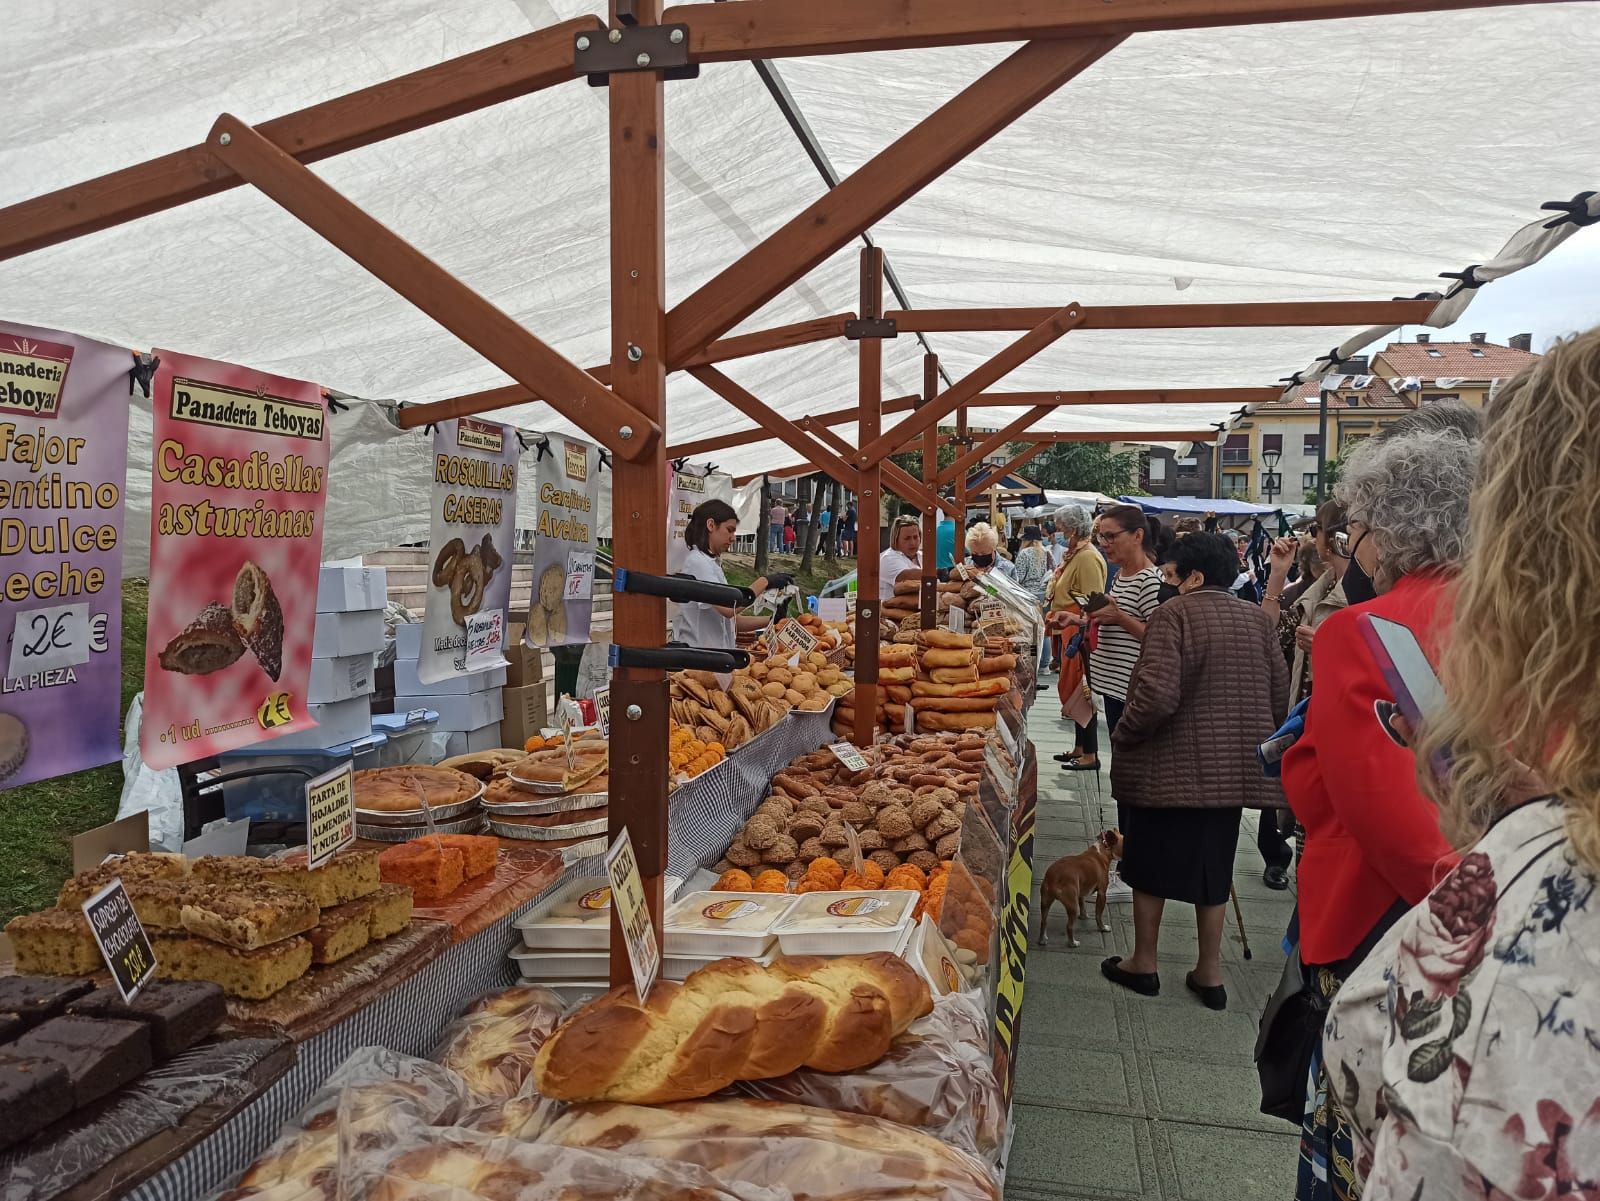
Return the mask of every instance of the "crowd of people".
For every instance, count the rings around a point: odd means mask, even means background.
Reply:
[[[1284,1104],[1300,1121],[1299,1201],[1600,1196],[1600,640],[1587,606],[1600,593],[1600,330],[1560,344],[1507,383],[1483,411],[1441,400],[1401,418],[1347,456],[1332,497],[1296,535],[1277,539],[1254,571],[1243,559],[1244,540],[1192,527],[1167,531],[1134,506],[1114,505],[1095,516],[1070,505],[1053,518],[1065,552],[1042,576],[1019,553],[1013,577],[1042,599],[1064,721],[1076,730],[1063,770],[1096,770],[1101,765],[1096,698],[1112,748],[1110,778],[1123,840],[1120,880],[1132,892],[1134,947],[1101,973],[1117,986],[1154,996],[1162,987],[1156,959],[1163,909],[1170,902],[1195,905],[1199,946],[1184,985],[1212,1010],[1228,1005],[1219,957],[1242,812],[1258,809],[1266,885],[1283,888],[1293,867],[1297,899],[1285,985],[1262,1020],[1275,1036],[1284,996],[1314,1017],[1305,1035],[1265,1041],[1267,1057],[1288,1055],[1292,1096]],[[1385,621],[1412,635],[1440,681],[1431,709],[1410,695],[1398,667],[1373,647]],[[992,531],[968,531],[971,561],[991,569]],[[1051,545],[1023,531],[1023,551]],[[1286,1064],[1261,1062],[1264,1083]]]
[[[768,552],[774,554],[796,554],[803,550],[815,524],[819,543],[825,542],[834,531],[835,516],[826,505],[819,507],[814,515],[811,505],[803,500],[792,506],[775,497],[767,516],[768,528]],[[855,556],[856,550],[858,509],[855,501],[851,498],[837,517],[837,550],[840,555]]]

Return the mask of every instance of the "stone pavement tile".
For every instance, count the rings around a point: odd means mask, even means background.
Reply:
[[[1282,1135],[1163,1121],[1151,1124],[1164,1178],[1170,1171],[1174,1179],[1163,1179],[1164,1195],[1174,1201],[1285,1201],[1293,1196],[1298,1158],[1298,1138],[1284,1123]]]
[[[1023,1054],[1032,1046],[1063,1046],[1082,1045],[1108,1047],[1117,1046],[1124,1033],[1125,1021],[1119,1018],[1117,999],[1109,995],[1112,986],[1097,977],[1098,968],[1091,966],[1102,989],[1079,987],[1076,982],[1066,983],[1033,977],[1025,986],[1023,997]]]
[[[1050,943],[1040,947],[1036,934],[1030,943],[1028,955],[1028,978],[1053,982],[1091,979],[1098,984],[1104,983],[1098,968],[1099,963],[1109,955],[1127,955],[1129,948],[1114,927],[1109,933],[1094,929],[1092,913],[1086,922],[1080,920],[1076,932],[1080,946],[1071,948],[1066,941],[1065,920],[1058,907],[1053,907],[1050,922]]]
[[[1124,1114],[1131,1116],[1146,1116],[1145,1098],[1139,1082],[1138,1067],[1131,1052],[1117,1047],[1057,1046],[1035,1044],[1024,1046],[1017,1059],[1016,1101],[1020,1104]]]
[[[1289,1129],[1281,1119],[1271,1118],[1259,1112],[1259,1080],[1251,1060],[1219,1062],[1174,1053],[1144,1056],[1153,1076],[1150,1116],[1167,1120],[1240,1129],[1256,1129],[1273,1135]]]
[[[1162,972],[1162,993],[1153,999],[1126,992],[1127,1011],[1134,1033],[1134,1044],[1142,1052],[1187,1054],[1203,1052],[1210,1057],[1252,1063],[1258,1013],[1245,1011],[1230,1001],[1229,1009],[1219,1012],[1209,1011],[1185,986],[1182,972]]]
[[[1140,1118],[1017,1104],[1013,1110],[1017,1129],[1007,1166],[1007,1195],[1012,1195],[1012,1188],[1034,1190],[1038,1195],[1095,1198],[1155,1198],[1160,1196],[1150,1123]]]

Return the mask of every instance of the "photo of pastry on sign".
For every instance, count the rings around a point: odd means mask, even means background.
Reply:
[[[316,726],[306,702],[322,540],[328,454],[327,410],[318,386],[161,350],[152,393],[154,428],[150,593],[141,753],[148,764],[159,769]]]

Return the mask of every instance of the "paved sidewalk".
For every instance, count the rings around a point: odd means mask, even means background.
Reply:
[[[1194,964],[1195,928],[1193,907],[1170,904],[1165,912],[1160,953],[1163,992],[1156,998],[1141,998],[1102,979],[1098,967],[1105,956],[1132,951],[1132,906],[1128,903],[1108,905],[1108,934],[1094,929],[1093,905],[1078,926],[1079,948],[1068,949],[1060,906],[1052,908],[1049,946],[1038,946],[1038,880],[1056,858],[1083,850],[1094,835],[1117,821],[1107,775],[1063,772],[1051,756],[1072,749],[1071,726],[1059,717],[1052,688],[1039,694],[1028,728],[1040,756],[1034,891],[1014,1117],[1017,1125],[1007,1173],[1007,1199],[1149,1198],[1170,1201],[1285,1201],[1293,1195],[1299,1139],[1289,1124],[1260,1114],[1252,1054],[1257,1018],[1282,969],[1281,939],[1293,904],[1293,892],[1272,892],[1261,883],[1262,863],[1255,847],[1255,813],[1246,812],[1234,875],[1253,959],[1246,961],[1231,906],[1223,952],[1228,1010],[1209,1012],[1184,986],[1184,974]]]

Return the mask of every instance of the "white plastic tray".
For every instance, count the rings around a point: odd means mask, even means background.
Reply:
[[[588,981],[606,977],[609,972],[609,951],[591,952],[568,952],[533,950],[523,947],[515,947],[510,953],[523,979],[546,982]]]
[[[664,917],[664,954],[671,957],[694,958],[755,957],[768,953],[773,941],[773,929],[793,907],[798,898],[790,894],[729,892],[692,892],[674,903]],[[727,928],[718,928],[722,921],[728,922]]]
[[[609,949],[610,908],[594,910],[596,917],[580,921],[581,915],[571,912],[581,898],[592,892],[610,888],[604,876],[579,876],[568,882],[566,886],[540,902],[514,922],[527,949],[543,951],[605,951]],[[669,876],[664,879],[664,901],[669,905],[683,883],[680,878]]]
[[[885,951],[898,953],[903,950],[919,893],[903,889],[862,892],[819,892],[804,894],[774,929],[784,955],[841,955]],[[863,908],[864,912],[850,913],[852,908]],[[874,901],[888,903],[869,908]]]
[[[691,973],[727,956],[720,956],[709,958],[684,956],[680,957],[668,956],[663,958],[662,977],[670,980],[682,981]],[[744,956],[764,967],[775,961],[779,954],[778,948],[774,947],[761,956]]]

